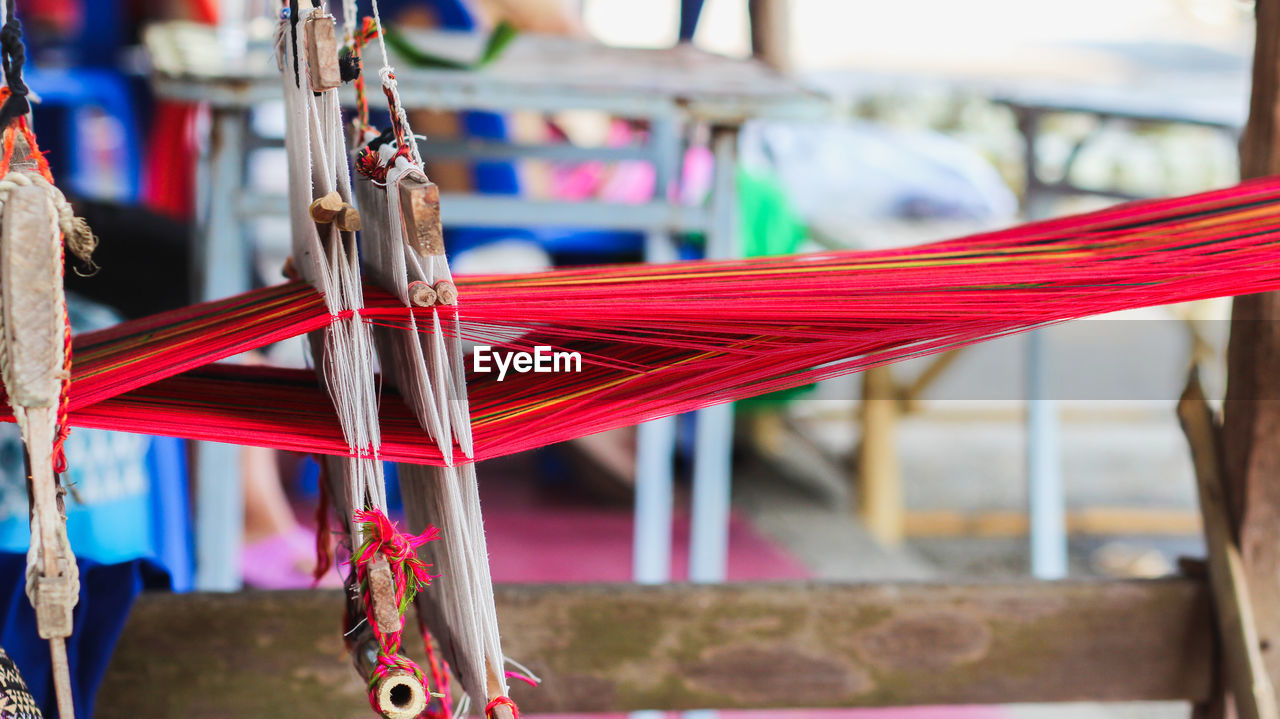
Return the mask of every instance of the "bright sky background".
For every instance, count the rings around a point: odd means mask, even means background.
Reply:
[[[920,70],[936,64],[989,65],[1007,61],[1009,48],[1076,42],[1196,42],[1229,50],[1248,50],[1252,3],[1241,0],[967,0],[793,0],[793,45],[797,69],[806,70],[875,66],[879,63]],[[632,46],[661,46],[671,44],[677,35],[677,0],[583,0],[584,15],[589,29],[607,43]],[[735,55],[747,52],[746,0],[708,0],[697,42],[704,48]]]

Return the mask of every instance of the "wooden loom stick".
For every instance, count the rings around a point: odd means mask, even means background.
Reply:
[[[291,168],[291,197],[296,204],[293,224],[295,261],[312,256],[301,274],[330,298],[332,309],[359,312],[363,305],[354,234],[361,226],[360,215],[350,203],[350,189],[336,89],[340,83],[333,17],[313,11],[311,0],[299,0],[298,11],[306,18],[301,46],[284,44],[285,58],[306,53],[306,82],[300,89],[287,72],[284,78],[288,124],[286,142]],[[373,357],[371,332],[357,315],[312,333],[314,361],[338,414],[351,457],[325,459],[327,487],[348,526],[353,549],[360,546],[362,533],[354,513],[358,509],[385,511],[385,486],[376,453],[379,442],[375,413],[377,405],[371,367]],[[354,567],[349,579],[348,625],[353,631],[346,641],[354,664],[370,689],[370,699],[380,713],[391,719],[413,719],[427,706],[427,691],[419,676],[405,671],[389,671],[385,661],[401,659],[395,646],[402,624],[394,578],[385,556],[368,563],[367,594],[360,585],[360,572]],[[307,215],[295,211],[305,204]]]
[[[1222,473],[1221,434],[1201,387],[1197,370],[1193,369],[1177,407],[1178,416],[1191,448],[1209,557],[1209,576],[1228,684],[1240,719],[1280,719],[1275,693],[1263,660],[1245,570],[1226,503]]]
[[[39,570],[31,594],[40,636],[49,640],[58,711],[64,719],[75,719],[65,641],[73,631],[73,609],[78,598],[78,581],[74,577],[75,565],[65,541],[65,517],[59,506],[58,482],[53,469],[54,441],[64,362],[65,305],[61,273],[61,242],[56,209],[48,188],[37,185],[16,186],[8,191],[0,234],[0,290],[3,313],[3,379],[10,403],[19,419],[29,459],[33,526],[39,526],[32,544],[38,544]],[[28,566],[29,586],[35,568]]]

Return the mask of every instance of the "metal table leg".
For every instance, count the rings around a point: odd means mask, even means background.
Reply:
[[[1046,580],[1064,578],[1068,572],[1068,552],[1065,522],[1065,501],[1061,467],[1057,403],[1049,396],[1050,386],[1044,353],[1045,331],[1041,330],[1027,335],[1027,388],[1026,442],[1031,570],[1033,577]]]
[[[726,579],[727,571],[731,493],[734,407],[730,402],[705,408],[696,413],[695,445],[691,515],[690,580],[696,582],[721,582]],[[736,183],[737,128],[720,128],[713,131],[712,144],[715,163],[711,210],[711,227],[707,235],[707,257],[713,259],[729,258],[738,255]],[[711,719],[719,715],[712,710],[683,712],[684,719]]]
[[[647,584],[663,583],[670,580],[672,529],[673,467],[677,430],[676,417],[668,417],[638,425],[636,443],[636,491],[633,548],[633,577],[636,582]],[[678,128],[673,120],[658,120],[653,123],[648,145],[655,168],[655,200],[671,201],[669,195],[680,165],[680,140]],[[652,232],[646,238],[645,257],[648,262],[670,262],[677,258],[673,239],[668,232]]]
[[[1032,575],[1040,579],[1054,579],[1066,577],[1068,569],[1068,551],[1065,521],[1065,501],[1061,467],[1057,404],[1050,396],[1044,346],[1045,340],[1044,330],[1028,333],[1026,355],[1027,379],[1026,450],[1029,523],[1030,567]],[[1045,186],[1041,179],[1035,147],[1040,123],[1040,114],[1024,110],[1018,113],[1018,127],[1023,139],[1025,171],[1024,214],[1032,220],[1048,214],[1041,189]]]
[[[690,579],[696,582],[720,582],[726,578],[731,489],[734,405],[726,403],[702,409],[696,413],[695,447],[691,512]],[[711,226],[707,234],[706,254],[709,259],[731,258],[738,255],[736,184],[737,128],[718,128],[713,131],[712,144],[715,165],[711,204]]]
[[[674,473],[673,466],[677,437],[677,418],[673,416],[651,421],[637,426],[636,449],[636,494],[634,514],[633,557],[633,579],[639,584],[662,584],[671,580],[672,517]],[[674,120],[656,120],[652,123],[649,144],[655,169],[655,201],[677,202],[670,194],[680,170],[682,145],[678,126]],[[677,259],[675,240],[668,232],[651,232],[646,236],[645,259],[649,262],[671,262]],[[662,719],[666,713],[659,711],[637,711],[629,714],[629,719]]]

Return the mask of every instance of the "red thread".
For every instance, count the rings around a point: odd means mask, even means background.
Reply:
[[[493,719],[494,715],[494,711],[497,706],[504,705],[511,708],[513,719],[519,719],[520,713],[516,704],[510,698],[501,696],[494,699],[487,704],[485,708],[485,714],[488,719]]]
[[[453,719],[451,688],[448,663],[443,659],[439,657],[439,650],[435,638],[430,632],[420,613],[418,622],[423,641],[424,647],[432,682],[440,696],[438,703],[439,709],[432,709],[430,704],[424,715],[427,719]]]
[[[329,521],[329,511],[331,504],[331,499],[328,488],[328,473],[327,462],[323,456],[317,456],[313,458],[319,466],[318,487],[318,501],[315,515],[316,525],[316,563],[313,572],[313,586],[317,585],[333,565],[333,552],[331,531]]]
[[[438,318],[443,333],[519,352],[545,347],[581,353],[581,371],[498,376],[474,371],[466,378],[478,461],[622,426],[848,374],[1093,314],[1199,299],[1280,289],[1280,177],[1193,196],[1124,205],[1097,212],[917,247],[714,262],[574,268],[524,275],[458,278],[468,300],[464,327],[455,308],[406,308],[398,298],[366,286],[361,320],[401,329],[414,317],[424,332]],[[311,373],[201,366],[279,340],[320,329],[332,321],[318,292],[292,282],[78,337],[70,419],[78,426],[158,433],[308,452],[348,455],[331,403]],[[381,402],[380,457],[389,460],[443,465],[441,453],[401,401]]]
[[[373,18],[366,16],[363,21],[362,28],[353,36],[350,50],[359,68],[362,52],[363,47],[378,36],[378,28]],[[353,83],[357,99],[358,115],[356,121],[358,136],[369,127],[369,112],[364,79],[362,70],[357,75]]]
[[[504,673],[507,678],[516,679],[524,682],[535,688],[539,686],[538,682],[532,678],[519,672],[509,670]]]

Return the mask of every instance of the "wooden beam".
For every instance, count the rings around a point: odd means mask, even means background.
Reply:
[[[1224,412],[1223,443],[1227,505],[1230,520],[1235,527],[1256,621],[1259,645],[1272,685],[1280,687],[1280,480],[1280,367],[1280,293],[1270,293],[1237,298],[1233,304],[1231,334],[1228,349],[1228,388]],[[1280,173],[1280,0],[1258,0],[1251,108],[1242,143],[1241,166],[1245,179]]]
[[[513,687],[513,697],[526,712],[613,712],[642,709],[819,707],[1077,701],[1175,700],[1202,701],[1210,696],[1212,640],[1208,593],[1202,580],[1171,579],[1150,581],[1028,583],[1001,585],[860,585],[774,584],[638,586],[626,585],[499,586],[498,607],[506,651],[545,679],[541,688]],[[353,716],[369,709],[365,692],[345,656],[338,628],[343,599],[338,591],[143,596],[131,614],[99,695],[97,718],[168,719]],[[410,655],[422,657],[420,643],[407,642]]]
[[[1225,686],[1230,689],[1239,719],[1280,719],[1274,690],[1264,666],[1242,561],[1223,493],[1220,431],[1200,385],[1197,372],[1193,371],[1178,405],[1178,416],[1191,449],[1209,558],[1208,567],[1218,633],[1225,670]]]

